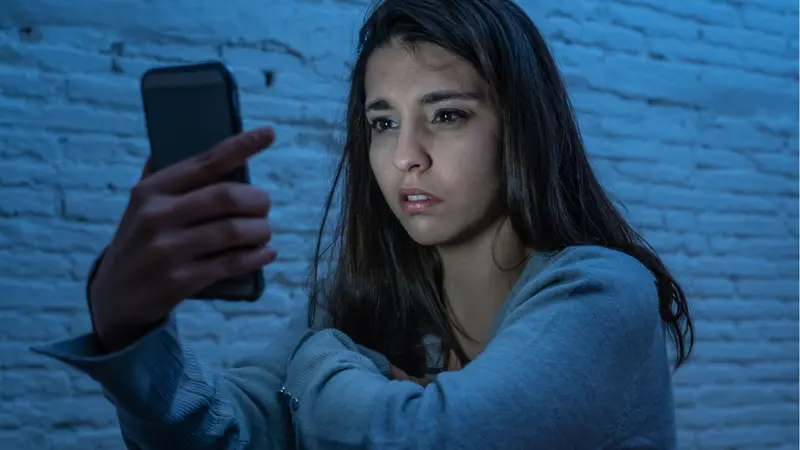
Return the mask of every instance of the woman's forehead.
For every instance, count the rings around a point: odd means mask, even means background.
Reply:
[[[483,81],[471,64],[441,47],[426,43],[413,46],[396,44],[379,48],[371,55],[366,67],[365,86],[367,97],[390,96],[400,93],[404,96],[413,95],[424,95],[433,91],[452,91],[483,92],[485,88]]]

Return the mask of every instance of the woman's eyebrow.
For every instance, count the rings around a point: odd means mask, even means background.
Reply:
[[[420,103],[428,105],[452,99],[480,101],[484,99],[483,93],[478,91],[455,91],[448,90],[444,91],[437,91],[426,94],[420,99]]]
[[[420,98],[419,102],[424,105],[429,105],[453,99],[464,100],[481,101],[485,99],[485,95],[479,91],[444,90],[431,92],[424,95]],[[377,99],[367,103],[366,107],[366,111],[386,111],[392,109],[388,101],[384,99]]]

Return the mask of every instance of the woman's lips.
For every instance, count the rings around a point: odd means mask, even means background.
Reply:
[[[419,214],[426,211],[442,202],[443,201],[426,191],[416,188],[402,188],[399,194],[399,201],[402,211],[407,214]]]

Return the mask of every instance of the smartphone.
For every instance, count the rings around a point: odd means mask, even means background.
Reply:
[[[144,73],[141,79],[141,91],[147,132],[150,146],[152,171],[157,171],[190,157],[209,150],[228,137],[242,132],[242,121],[238,98],[238,88],[233,75],[224,64],[217,62],[202,63],[153,68]],[[249,274],[221,281],[190,297],[202,300],[255,301],[261,297],[265,289],[263,272],[259,270]],[[219,181],[250,182],[248,165],[243,165]]]

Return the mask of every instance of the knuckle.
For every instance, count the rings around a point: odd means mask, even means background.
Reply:
[[[184,296],[190,286],[190,278],[185,270],[173,270],[168,272],[167,271],[164,288],[167,295],[171,297],[179,298]]]
[[[236,186],[232,184],[226,183],[217,185],[212,196],[213,197],[212,201],[218,206],[227,209],[235,209],[239,203]]]
[[[224,152],[230,152],[235,153],[247,149],[256,145],[257,139],[254,138],[252,133],[245,132],[231,136],[221,142],[220,147]]]
[[[157,232],[163,225],[168,217],[169,209],[153,203],[151,202],[141,208],[138,217],[139,226],[145,231],[151,233]]]
[[[163,239],[158,239],[153,241],[152,241],[149,247],[149,252],[151,256],[152,260],[162,265],[168,265],[172,262],[174,255],[174,250],[167,240]]]
[[[239,134],[235,134],[227,137],[221,141],[219,143],[215,148],[215,150],[219,150],[221,152],[227,152],[241,145],[242,139],[245,133],[241,133]]]
[[[202,172],[215,173],[223,171],[225,169],[226,163],[224,156],[224,145],[214,148],[197,156],[194,161],[197,166],[198,170]]]
[[[221,226],[222,230],[220,238],[233,243],[241,241],[245,236],[245,232],[244,227],[239,221],[233,220],[230,220],[223,222]]]
[[[130,203],[136,207],[140,207],[146,204],[152,193],[148,186],[144,181],[140,181],[134,185],[131,189],[130,194]]]

